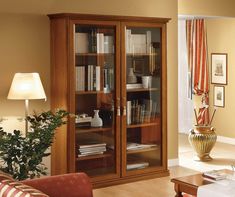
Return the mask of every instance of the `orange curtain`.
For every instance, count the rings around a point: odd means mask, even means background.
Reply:
[[[198,120],[198,124],[203,125],[209,124],[209,93],[209,75],[208,64],[207,45],[205,21],[204,19],[195,19],[193,20],[186,20],[186,31],[187,41],[188,63],[188,70],[191,75],[190,80],[192,93],[196,95],[202,96],[202,105],[199,109]]]

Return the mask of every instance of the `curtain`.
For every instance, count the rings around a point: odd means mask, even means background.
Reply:
[[[209,77],[208,64],[207,45],[205,21],[204,19],[194,19],[192,20],[186,20],[186,35],[187,41],[188,63],[188,70],[190,74],[189,81],[191,88],[192,93],[199,96],[202,96],[202,104],[199,108],[197,119],[197,123],[201,125],[209,124]]]

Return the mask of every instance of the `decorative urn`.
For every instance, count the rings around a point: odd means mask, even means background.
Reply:
[[[214,146],[217,139],[217,134],[216,136],[215,130],[212,126],[208,125],[208,126],[195,125],[194,128],[195,129],[191,129],[188,137],[190,143],[193,148],[196,152],[197,154],[194,158],[194,160],[199,161],[209,161],[213,159],[209,156],[210,152]]]

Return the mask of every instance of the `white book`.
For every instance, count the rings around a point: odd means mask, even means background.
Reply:
[[[100,53],[100,36],[99,35],[101,34],[97,33],[96,36],[96,40],[97,44],[96,42],[97,49],[97,53]]]
[[[226,178],[228,174],[227,175],[224,171],[220,170],[210,170],[212,171],[208,171],[203,173],[203,177],[209,178],[215,180],[221,180]]]
[[[105,34],[104,39],[104,53],[114,53],[114,47],[113,36],[106,36]]]
[[[88,91],[92,90],[91,89],[90,78],[91,75],[90,74],[91,71],[90,70],[90,65],[88,65],[88,70],[87,77]]]
[[[150,54],[151,52],[151,31],[146,31],[146,43],[147,47],[146,45],[147,49],[146,48],[147,51],[145,52]]]
[[[143,163],[139,163],[127,164],[127,170],[138,169],[144,168],[149,166],[149,163],[147,162],[141,162]]]
[[[75,67],[75,90],[78,91],[79,91],[78,78],[79,80],[78,71],[78,67]]]
[[[84,148],[97,147],[103,147],[101,146],[106,147],[106,143],[90,143],[92,144],[87,144],[79,145],[79,148]]]
[[[104,34],[102,33],[100,33],[100,43],[101,53],[104,53]]]
[[[132,45],[131,30],[130,29],[126,29],[126,36],[125,34],[126,42],[126,53],[132,53]]]
[[[85,153],[100,152],[105,152],[106,151],[106,147],[97,147],[93,148],[89,148],[83,149],[79,149],[80,153]]]
[[[96,91],[100,91],[100,66],[96,66]]]
[[[94,84],[93,81],[93,65],[90,65],[90,90],[93,91]]]
[[[126,89],[130,89],[143,88],[143,87],[142,83],[136,83],[134,84],[126,84]]]
[[[81,69],[81,73],[80,71],[81,75],[81,90],[84,91],[85,89],[85,66],[82,66]]]
[[[105,153],[103,152],[96,152],[94,153],[80,154],[78,154],[78,157],[82,157],[95,155],[99,155]]]
[[[130,125],[131,123],[131,101],[127,101],[127,124]]]
[[[133,50],[132,52],[135,53],[146,53],[147,50],[145,49],[147,48],[146,45],[146,34],[132,34],[131,37],[132,38]]]
[[[77,32],[76,34],[75,32],[75,53],[88,53],[88,33],[81,33]]]

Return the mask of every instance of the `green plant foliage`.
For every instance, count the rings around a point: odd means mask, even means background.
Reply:
[[[56,110],[54,114],[52,111],[43,112],[39,114],[35,114],[26,118],[30,124],[30,130],[27,134],[27,136],[22,135],[19,130],[14,130],[13,133],[5,133],[0,126],[0,157],[1,161],[0,165],[0,169],[4,172],[12,175],[14,179],[18,180],[31,179],[37,177],[41,175],[46,175],[47,168],[42,162],[43,157],[49,156],[51,154],[46,150],[52,145],[56,129],[57,128],[66,123],[65,117],[69,114],[63,110]]]

